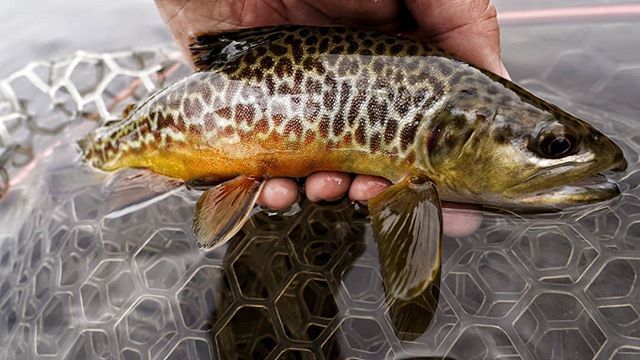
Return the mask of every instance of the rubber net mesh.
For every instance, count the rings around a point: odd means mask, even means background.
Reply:
[[[121,194],[104,195],[103,185],[81,168],[74,142],[101,122],[117,118],[124,106],[190,73],[178,60],[174,49],[158,48],[152,50],[98,54],[79,52],[59,61],[32,63],[0,81],[0,186],[4,194],[0,204],[0,349],[0,359],[64,359],[237,358],[328,359],[339,358],[369,359],[435,356],[463,359],[628,358],[640,356],[640,208],[637,165],[640,137],[630,121],[614,121],[598,115],[593,122],[623,146],[631,163],[622,200],[569,213],[522,217],[506,214],[486,214],[480,231],[463,238],[445,238],[440,292],[437,309],[415,309],[434,312],[430,326],[396,330],[385,305],[374,243],[366,214],[345,202],[319,206],[302,199],[300,211],[289,217],[258,212],[228,246],[207,255],[198,250],[190,230],[193,206],[199,192],[182,190],[160,201],[122,216],[108,216],[117,199],[148,188],[123,188]],[[524,82],[553,98],[563,89],[537,85],[550,81],[531,79]],[[598,114],[596,110],[564,103],[579,113]]]

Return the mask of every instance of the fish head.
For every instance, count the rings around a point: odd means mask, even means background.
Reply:
[[[555,209],[607,200],[621,194],[618,185],[600,173],[607,171],[623,171],[628,167],[621,148],[605,135],[587,123],[538,98],[513,84],[501,85],[492,84],[494,97],[484,97],[476,92],[475,97],[458,96],[437,116],[424,137],[427,161],[436,177],[445,200],[476,203],[512,208],[531,209]]]

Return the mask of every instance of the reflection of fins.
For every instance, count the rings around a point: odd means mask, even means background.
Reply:
[[[49,173],[45,180],[48,186],[50,194],[56,202],[63,201],[72,197],[87,187],[95,187],[97,188],[107,180],[110,174],[99,171],[96,171],[88,166],[84,166],[76,164],[71,164],[48,169]]]
[[[183,184],[182,181],[153,173],[147,170],[139,169],[123,169],[111,175],[104,185],[102,191],[109,203],[107,218],[115,218],[141,209],[170,196],[181,188]]]
[[[436,278],[440,270],[441,258],[442,218],[440,204],[435,185],[424,176],[416,176],[402,180],[369,201],[369,206],[374,235],[378,243],[379,254],[386,292],[394,298],[401,300],[410,300],[420,295]]]
[[[204,192],[197,202],[194,217],[193,229],[199,246],[206,250],[211,250],[223,244],[236,234],[247,220],[255,204],[264,183],[261,179],[254,177],[239,176],[234,179],[225,182]]]
[[[427,329],[435,315],[439,299],[439,273],[431,284],[419,295],[410,300],[405,300],[395,299],[389,305],[390,310],[389,315],[392,322],[394,331],[399,340],[406,341],[412,341],[423,335]]]

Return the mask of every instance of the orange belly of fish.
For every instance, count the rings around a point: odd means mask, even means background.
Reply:
[[[226,146],[214,147],[174,146],[170,151],[153,150],[135,154],[125,154],[117,161],[104,166],[104,170],[112,171],[128,167],[148,169],[162,175],[185,180],[204,179],[222,181],[241,175],[276,177],[303,177],[317,171],[339,171],[382,176],[394,181],[401,179],[408,171],[408,167],[386,154],[372,154],[363,150],[345,148],[329,150],[322,144],[317,144],[289,149],[272,145],[271,148],[239,144],[230,144]]]

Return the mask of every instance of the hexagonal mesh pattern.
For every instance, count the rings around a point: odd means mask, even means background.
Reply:
[[[0,186],[12,185],[0,203],[0,349],[0,358],[15,359],[65,358],[69,359],[232,358],[327,359],[342,358],[367,359],[445,356],[455,359],[521,358],[526,359],[626,359],[640,356],[640,200],[638,161],[640,134],[634,127],[640,107],[635,96],[640,92],[640,64],[592,50],[599,38],[573,42],[575,49],[562,48],[573,38],[582,39],[580,25],[559,37],[553,27],[537,30],[549,52],[557,57],[542,71],[532,73],[526,60],[540,55],[533,50],[521,51],[511,59],[513,76],[532,89],[590,119],[623,146],[630,161],[624,196],[618,201],[560,214],[519,217],[507,214],[486,214],[481,230],[466,238],[446,238],[439,302],[429,327],[395,328],[392,309],[386,308],[377,261],[377,251],[365,213],[345,202],[318,206],[302,200],[300,212],[287,217],[258,212],[228,246],[206,255],[197,249],[190,228],[196,191],[180,190],[157,202],[127,214],[110,214],[120,198],[150,191],[145,188],[127,188],[105,195],[102,180],[79,166],[72,142],[96,124],[96,119],[115,118],[123,106],[188,73],[166,49],[102,54],[77,53],[61,61],[32,63],[0,82]],[[505,43],[505,54],[514,53],[531,32],[515,28]],[[423,303],[405,304],[413,311],[435,311]],[[613,25],[602,30],[620,31]]]

